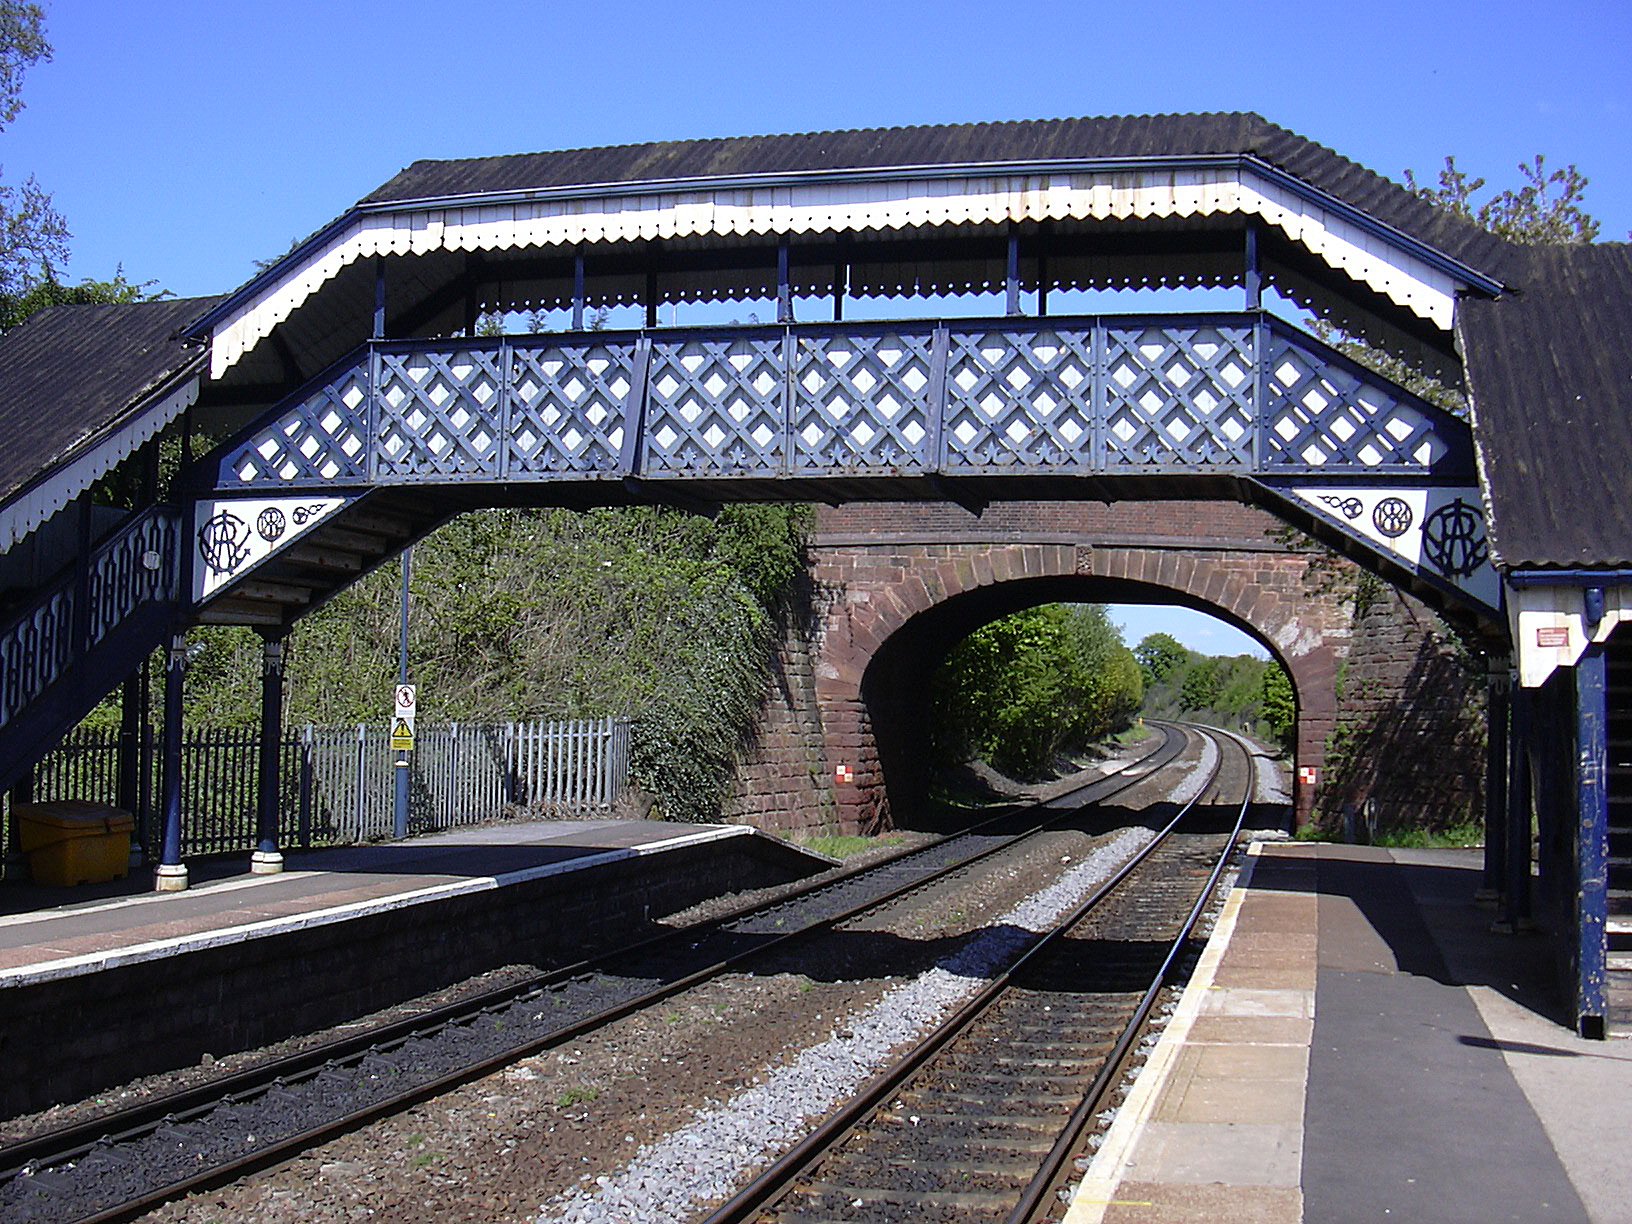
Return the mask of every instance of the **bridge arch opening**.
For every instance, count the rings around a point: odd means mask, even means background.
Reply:
[[[950,561],[930,562],[898,583],[868,592],[868,604],[880,610],[865,632],[850,639],[850,659],[833,659],[832,709],[853,709],[855,725],[837,739],[838,748],[865,754],[869,739],[876,752],[876,776],[862,760],[861,789],[871,782],[874,790],[851,815],[858,825],[879,821],[886,804],[892,820],[910,824],[928,793],[935,769],[923,742],[929,714],[931,676],[956,645],[981,627],[1014,613],[1049,604],[1122,604],[1177,605],[1213,616],[1259,642],[1291,680],[1296,708],[1295,764],[1319,769],[1336,714],[1334,688],[1342,631],[1304,592],[1301,558],[1183,557],[1154,550],[1120,550],[1125,556],[1103,558],[1120,573],[1079,573],[1077,549],[1017,545],[976,550]],[[1298,818],[1306,818],[1313,790],[1298,788]]]

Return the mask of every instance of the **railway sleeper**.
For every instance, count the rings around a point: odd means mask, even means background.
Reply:
[[[1047,1108],[1059,1107],[1070,1110],[1080,1098],[1080,1093],[1075,1095],[1057,1093],[1040,1090],[1030,1081],[1012,1080],[1005,1084],[997,1084],[993,1092],[974,1093],[959,1089],[930,1088],[905,1096],[908,1101],[921,1100],[927,1103],[965,1107],[969,1110],[988,1110],[1005,1106],[1011,1102],[1018,1091],[1023,1090],[1028,1106]]]
[[[1025,1131],[1051,1133],[1058,1125],[1056,1120],[1015,1114],[977,1116],[939,1111],[921,1111],[911,1115],[892,1113],[881,1115],[880,1120],[901,1127],[924,1128],[937,1134],[948,1131],[968,1138],[972,1131],[975,1138],[994,1133]],[[918,1118],[917,1124],[910,1121],[911,1116]]]

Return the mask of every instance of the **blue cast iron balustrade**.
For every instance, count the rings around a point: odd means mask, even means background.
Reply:
[[[785,479],[913,475],[1203,473],[1266,477],[1378,474],[1467,482],[1474,478],[1468,426],[1271,316],[1226,315],[1056,318],[739,327],[373,343],[279,406],[219,454],[210,485],[219,493],[476,480]]]
[[[86,565],[74,567],[38,596],[33,604],[0,630],[0,729],[4,727],[97,646],[106,641],[138,613],[175,603],[179,595],[180,513],[175,507],[159,506],[140,513],[91,550]],[[136,657],[147,654],[145,642]]]

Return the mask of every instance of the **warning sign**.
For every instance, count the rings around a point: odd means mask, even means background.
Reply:
[[[400,684],[395,687],[395,716],[399,719],[407,719],[411,722],[415,716],[417,704],[417,689],[415,685],[409,684]]]
[[[1559,627],[1538,627],[1536,631],[1537,647],[1542,648],[1568,648],[1570,641],[1569,629],[1566,625]]]
[[[394,720],[390,738],[390,750],[395,751],[412,751],[414,747],[414,727],[409,719],[399,717]]]

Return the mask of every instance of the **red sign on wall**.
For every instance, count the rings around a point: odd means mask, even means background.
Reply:
[[[1536,645],[1541,648],[1565,648],[1569,646],[1570,638],[1569,627],[1538,627],[1536,631]]]

